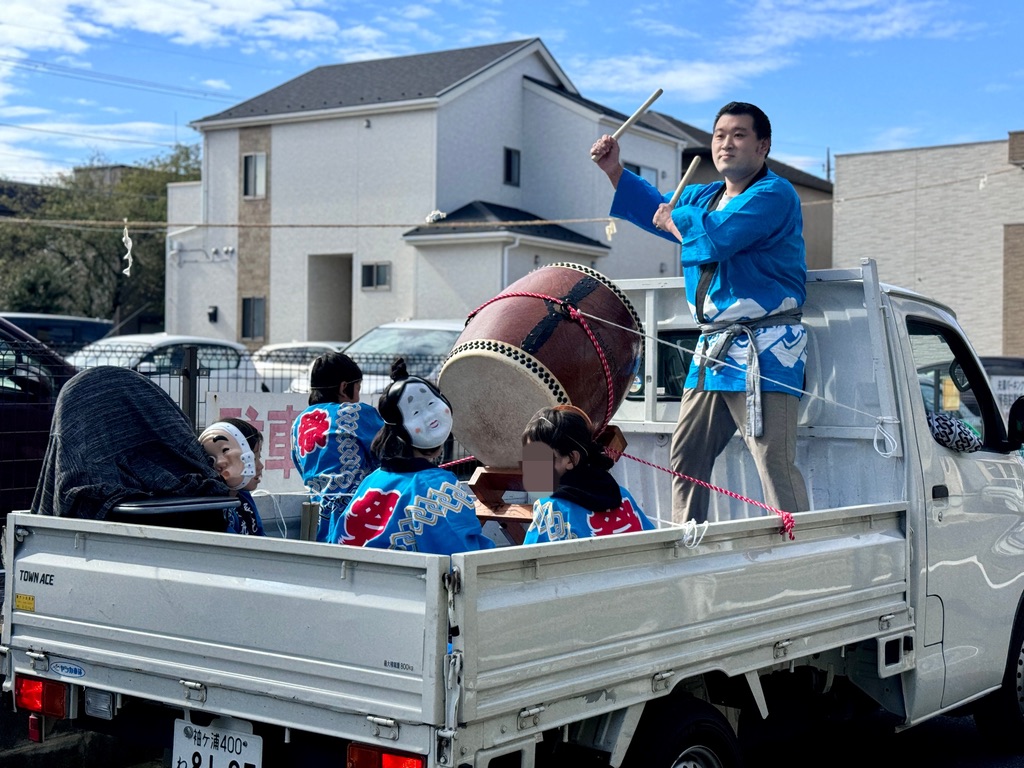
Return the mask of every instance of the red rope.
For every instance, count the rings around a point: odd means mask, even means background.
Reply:
[[[440,464],[439,468],[447,469],[447,468],[465,463],[471,462],[476,460],[475,456],[468,456],[463,458]]]
[[[606,447],[606,453],[615,458],[622,456],[659,470],[667,472],[675,476],[730,497],[753,505],[774,513],[779,516],[782,524],[780,535],[788,535],[790,541],[794,539],[793,529],[796,524],[792,514],[729,490],[666,468],[626,453],[622,453]]]
[[[544,294],[532,292],[521,291],[519,292],[503,293],[491,298],[467,315],[470,319],[493,302],[506,298],[517,297],[523,297],[536,298],[554,303],[566,308],[570,318],[580,325],[590,340],[600,360],[605,378],[607,391],[606,402],[606,412],[603,423],[594,431],[599,433],[610,421],[613,414],[614,388],[611,371],[605,354],[592,330],[584,317],[576,307],[561,299]]]

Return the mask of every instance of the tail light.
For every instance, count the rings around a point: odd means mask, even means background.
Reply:
[[[425,756],[387,750],[381,747],[362,744],[350,743],[347,749],[346,768],[425,768],[426,760]]]
[[[70,697],[69,686],[65,683],[25,676],[18,676],[15,681],[15,703],[17,708],[61,719],[68,716],[68,705]]]

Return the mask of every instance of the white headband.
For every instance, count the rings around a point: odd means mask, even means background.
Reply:
[[[207,427],[198,438],[201,444],[207,439],[213,437],[215,432],[225,432],[234,438],[241,449],[242,473],[242,481],[234,486],[228,486],[233,490],[239,490],[256,476],[255,456],[246,439],[238,428],[232,424],[225,422],[215,422]]]

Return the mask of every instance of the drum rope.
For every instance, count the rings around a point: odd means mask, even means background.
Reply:
[[[658,470],[665,472],[729,497],[758,507],[775,514],[779,517],[782,525],[779,535],[788,535],[790,541],[794,539],[793,530],[795,526],[795,520],[791,513],[771,506],[738,493],[689,476],[629,454],[607,447],[604,452],[614,460],[624,457]],[[469,456],[441,464],[440,468],[446,469],[468,462],[476,461],[475,456]]]
[[[572,320],[579,324],[590,340],[596,352],[601,363],[607,388],[606,403],[606,411],[604,419],[596,431],[598,432],[610,423],[614,410],[614,385],[610,366],[597,338],[586,319],[593,316],[587,315],[565,300],[539,293],[524,291],[517,291],[508,293],[503,293],[491,298],[468,315],[467,321],[491,304],[501,299],[519,297],[536,298],[556,304],[564,309]]]
[[[748,503],[773,513],[779,517],[782,525],[780,535],[788,535],[790,541],[794,539],[793,529],[796,521],[791,513],[771,506],[733,491],[715,485],[670,469],[629,454],[610,448],[604,450],[611,458],[616,459],[621,456],[645,465],[668,473],[672,475],[737,500]]]

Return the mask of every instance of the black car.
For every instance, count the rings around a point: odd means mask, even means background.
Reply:
[[[30,508],[47,445],[56,396],[66,382],[77,370],[49,348],[7,320],[0,318],[0,528],[4,524],[8,512]]]

